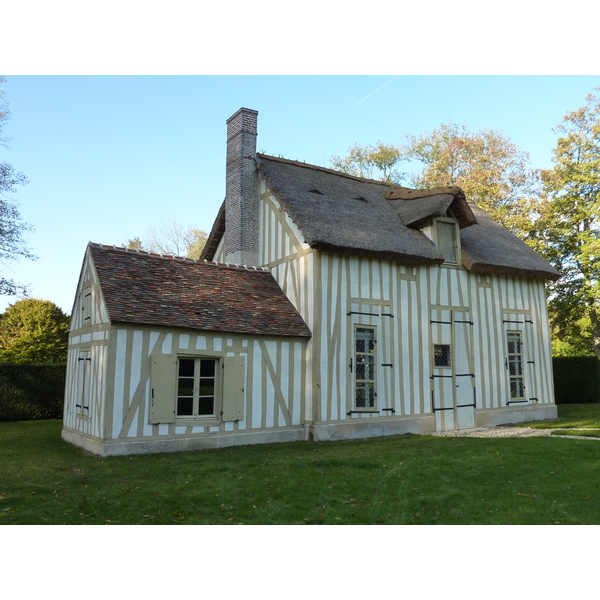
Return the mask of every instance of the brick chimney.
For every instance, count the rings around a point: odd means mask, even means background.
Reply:
[[[227,120],[226,202],[225,225],[225,260],[229,263],[251,266],[258,266],[258,239],[259,233],[258,188],[255,158],[256,152],[257,124],[258,111],[241,108]]]

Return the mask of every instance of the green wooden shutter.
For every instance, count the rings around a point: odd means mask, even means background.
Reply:
[[[173,423],[175,418],[176,386],[177,361],[175,357],[165,356],[158,356],[153,358],[152,362],[151,381],[150,406],[149,423]]]
[[[235,421],[244,419],[245,366],[245,357],[226,357],[224,362],[222,417],[222,421]]]

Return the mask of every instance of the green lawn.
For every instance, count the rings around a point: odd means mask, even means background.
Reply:
[[[360,441],[260,445],[188,453],[102,458],[93,456],[61,440],[59,421],[0,423],[0,524],[430,524],[600,524],[600,444],[595,440],[554,437],[530,438],[459,438],[409,435]],[[568,406],[576,417],[562,417],[583,426],[600,422],[600,410]]]
[[[558,405],[558,418],[550,421],[544,421],[533,423],[520,424],[520,426],[525,426],[534,428],[553,429],[552,435],[573,435],[589,437],[600,437],[600,404],[567,404],[563,405]]]

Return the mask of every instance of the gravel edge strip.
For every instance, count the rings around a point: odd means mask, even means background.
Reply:
[[[487,438],[510,437],[534,437],[551,436],[553,429],[544,429],[521,427],[497,426],[498,427],[468,429],[440,432],[434,432],[429,435],[444,437],[480,437]],[[581,436],[564,436],[562,435],[553,437],[582,439],[600,439],[596,438]]]

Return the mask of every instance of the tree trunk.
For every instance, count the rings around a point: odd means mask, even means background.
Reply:
[[[596,357],[600,359],[600,324],[598,321],[598,315],[596,309],[592,308],[590,311],[590,317],[592,328],[592,339],[593,343],[594,353]]]

